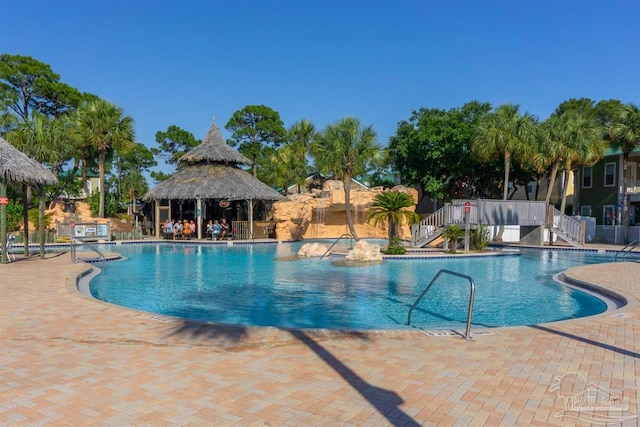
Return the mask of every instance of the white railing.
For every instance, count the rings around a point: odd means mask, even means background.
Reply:
[[[549,207],[549,217],[552,228],[557,230],[564,234],[564,236],[580,244],[584,244],[584,229],[582,222],[563,214],[558,210],[553,207]]]
[[[412,233],[412,238],[411,243],[413,247],[418,246],[420,242],[426,240],[437,232],[440,228],[444,226],[447,212],[446,207],[444,207],[431,214],[416,224],[412,225],[411,229]]]

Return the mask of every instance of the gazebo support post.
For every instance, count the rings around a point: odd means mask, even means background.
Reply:
[[[6,254],[7,244],[7,205],[3,204],[0,204],[0,234],[1,256],[0,260],[1,264],[7,264],[7,252]],[[0,180],[0,197],[7,197],[7,186],[5,180]]]
[[[197,197],[196,202],[196,220],[197,234],[197,238],[198,240],[202,239],[202,227],[203,223],[202,216],[202,199]]]
[[[40,243],[39,248],[40,259],[45,259],[45,237],[46,235],[44,222],[45,200],[44,198],[45,194],[44,189],[44,185],[38,185],[39,197],[39,210],[38,214],[39,220],[38,222]]]
[[[160,229],[161,229],[160,218],[160,203],[159,199],[154,201],[155,213],[155,236],[156,238],[160,238],[161,234]]]
[[[249,209],[248,215],[249,223],[249,239],[253,240],[253,200],[249,199],[248,209]]]

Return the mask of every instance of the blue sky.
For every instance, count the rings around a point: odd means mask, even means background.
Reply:
[[[395,132],[399,121],[405,120],[419,107],[450,109],[472,100],[487,101],[495,107],[508,102],[519,104],[522,109],[544,119],[565,99],[584,97],[640,103],[640,2],[633,0],[509,0],[493,1],[473,0],[447,1],[425,0],[239,0],[235,1],[61,0],[1,0],[0,53],[28,55],[51,65],[64,82],[113,102],[134,118],[137,141],[155,147],[155,133],[174,124],[203,139],[214,116],[225,137],[230,137],[224,126],[233,112],[251,104],[264,104],[279,112],[287,127],[305,117],[319,128],[350,115],[374,126],[383,147]]]

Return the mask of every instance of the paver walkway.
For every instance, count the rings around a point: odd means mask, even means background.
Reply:
[[[233,425],[408,426],[587,425],[598,420],[626,426],[638,425],[640,364],[640,263],[621,263],[580,267],[568,272],[575,278],[622,292],[630,302],[626,307],[594,317],[530,327],[499,328],[468,341],[456,336],[429,336],[415,332],[348,334],[233,327],[185,322],[125,309],[87,298],[76,291],[76,277],[88,267],[71,263],[68,255],[48,255],[44,261],[34,257],[0,266],[0,426],[27,425],[94,425],[117,426],[194,425]]]

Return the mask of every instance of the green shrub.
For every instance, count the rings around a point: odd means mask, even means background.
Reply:
[[[403,255],[407,253],[406,249],[402,244],[400,240],[396,235],[390,242],[389,246],[387,248],[384,252],[384,254],[391,255]]]
[[[403,255],[407,252],[405,247],[403,246],[389,246],[384,252],[385,254],[390,255]]]
[[[28,213],[29,220],[31,224],[34,224],[37,228],[39,224],[39,209],[35,208],[36,209],[30,209]],[[51,214],[45,212],[44,215],[44,224],[45,230],[50,225],[51,221]]]
[[[117,214],[118,210],[118,204],[114,197],[109,194],[105,194],[105,204],[104,209],[105,217],[113,217]],[[99,212],[100,193],[96,191],[89,196],[88,200],[92,216],[97,217]]]
[[[450,253],[456,253],[457,249],[458,241],[464,237],[465,232],[460,226],[453,224],[447,226],[444,230],[442,234],[443,238],[447,239],[450,246]]]
[[[22,211],[23,213],[23,205],[10,200],[6,208],[7,216],[7,231],[11,232],[19,230],[21,225],[23,224]]]
[[[481,251],[485,250],[488,245],[489,241],[489,231],[487,225],[479,225],[477,229],[471,230],[471,234],[470,237],[471,241],[471,245],[477,250]]]

